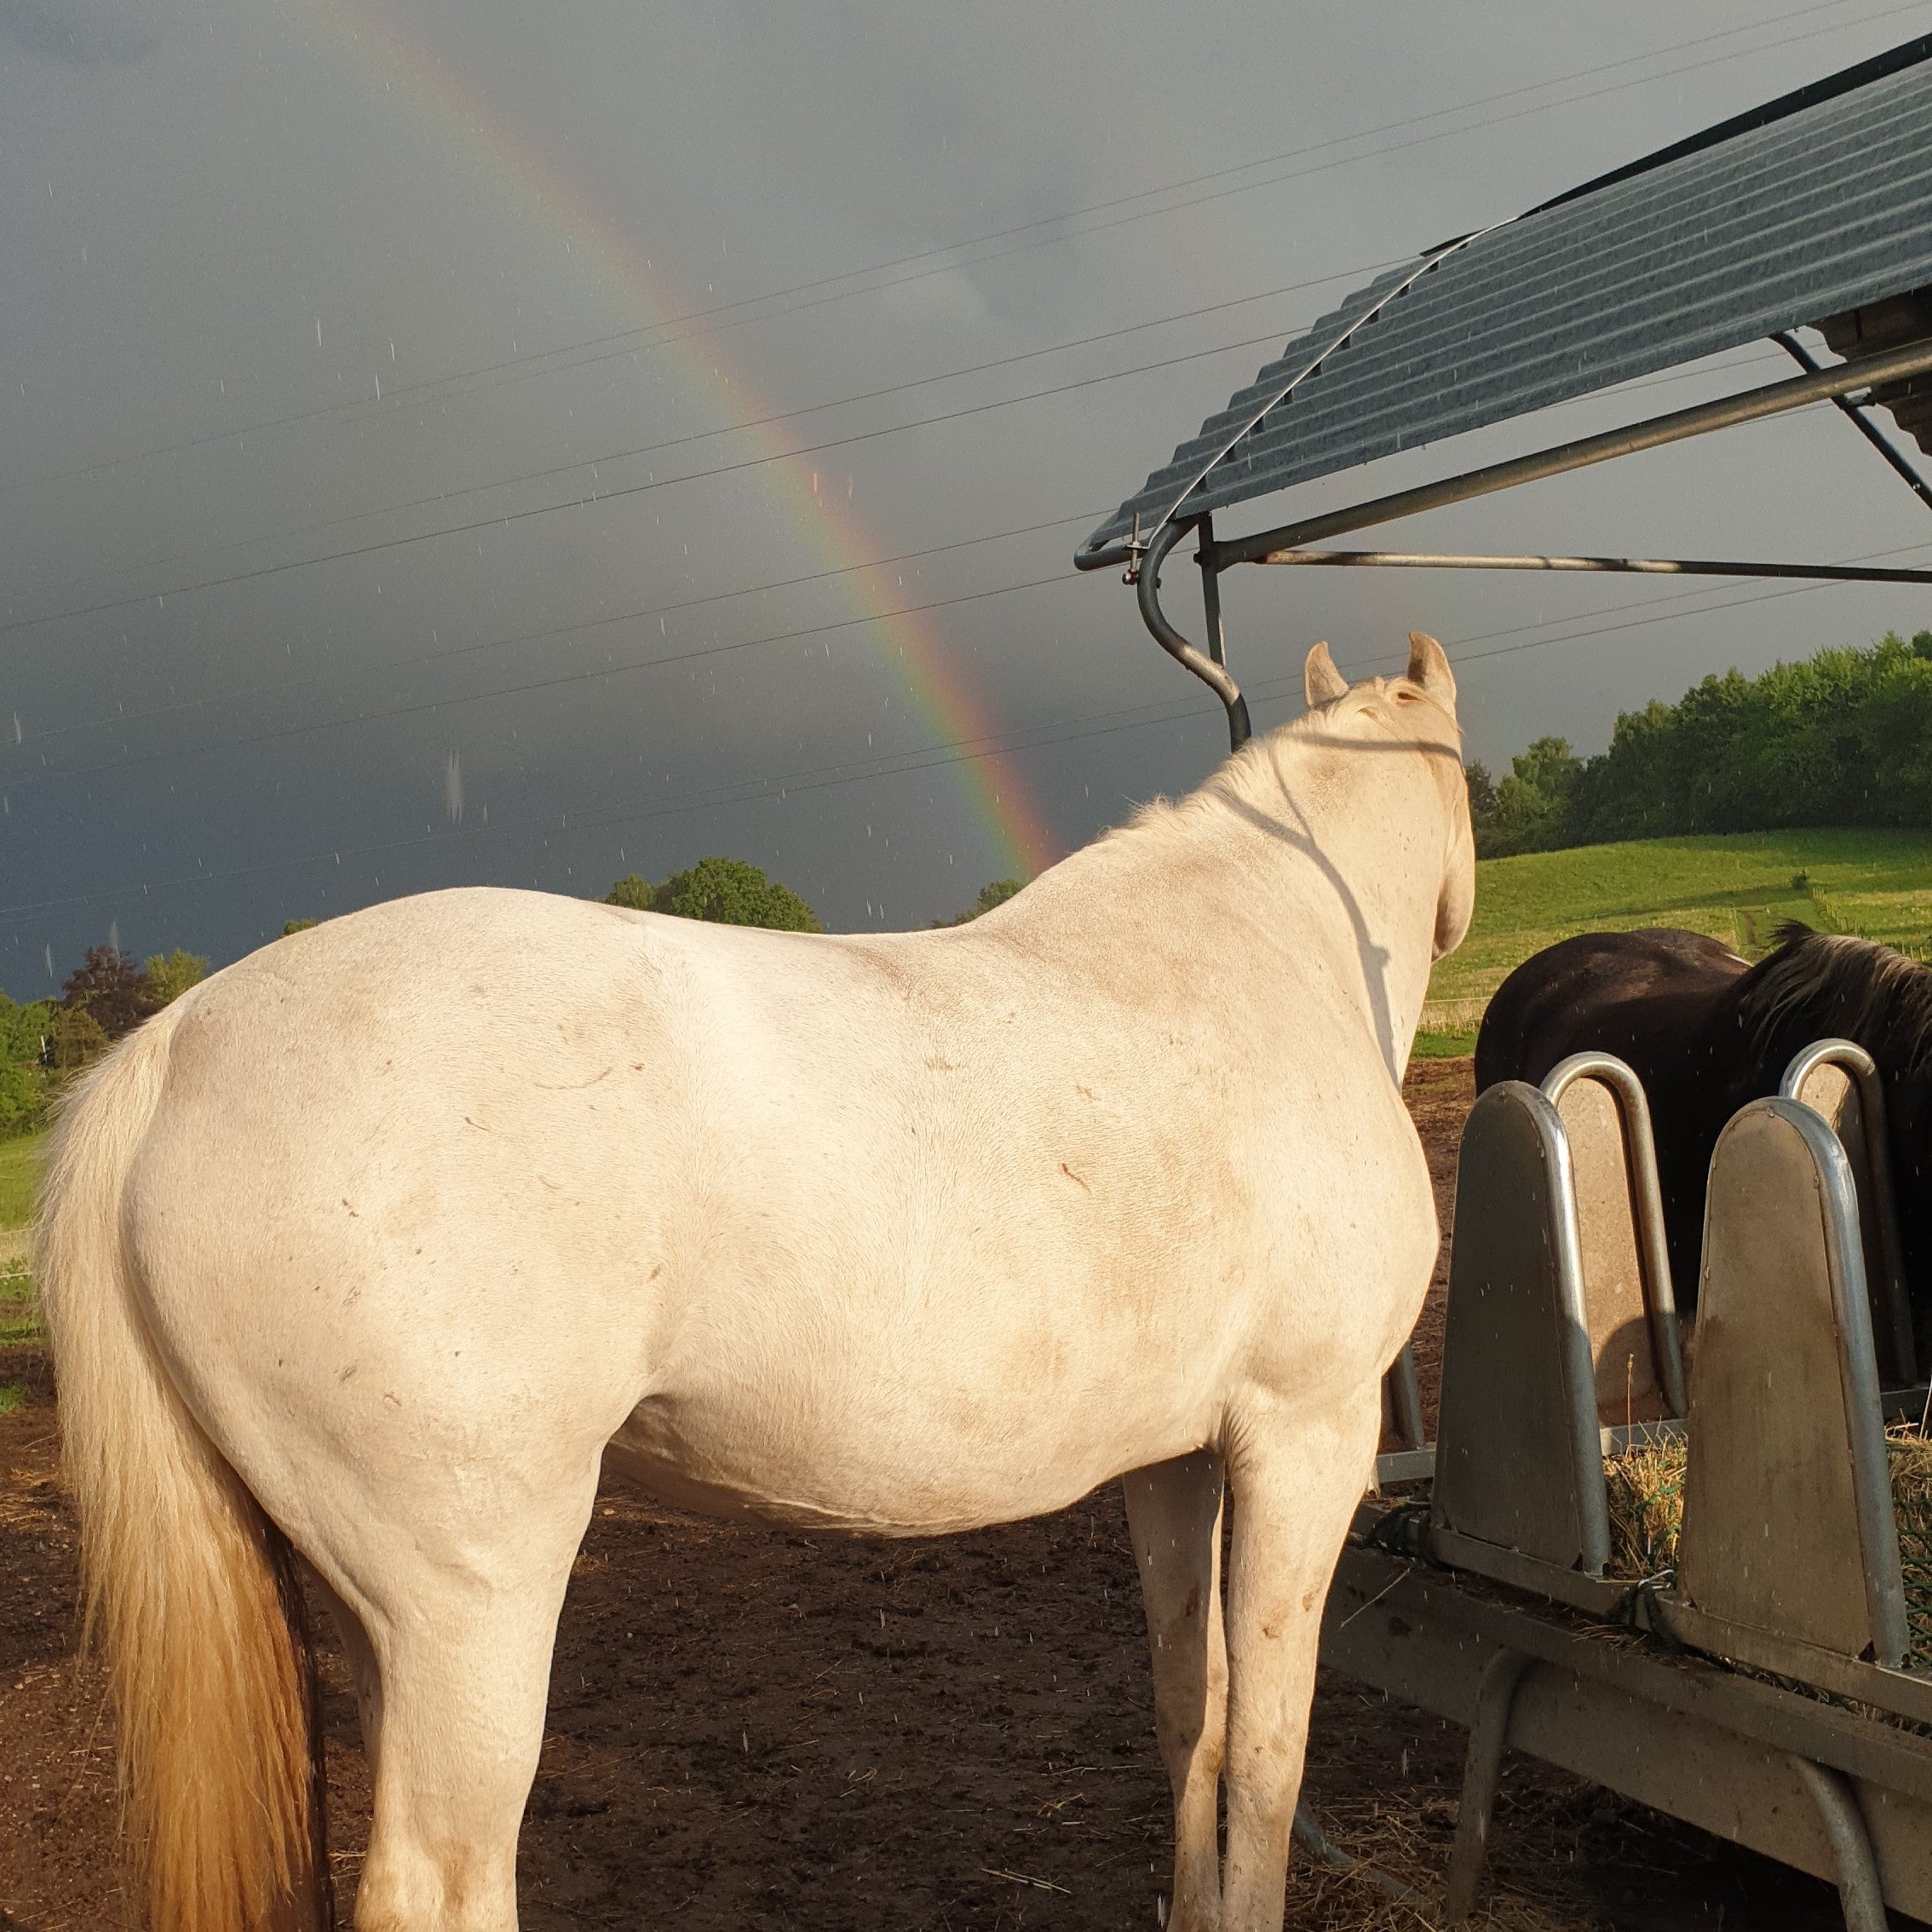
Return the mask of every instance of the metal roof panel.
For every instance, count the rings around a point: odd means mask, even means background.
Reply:
[[[1716,353],[1932,283],[1932,36],[1582,190],[1381,274],[1292,341],[1087,539],[1083,550],[1100,549],[1139,528],[1145,538],[1176,515],[1187,519]]]

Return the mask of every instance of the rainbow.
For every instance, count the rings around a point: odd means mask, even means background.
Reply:
[[[866,566],[884,551],[848,503],[837,502],[806,457],[792,457],[779,426],[763,422],[777,410],[702,331],[645,344],[676,359],[693,390],[714,399],[722,423],[753,424],[741,432],[763,459],[772,502],[809,554],[820,560],[880,657],[899,676],[916,716],[936,740],[966,751],[954,766],[967,803],[1003,873],[1029,879],[1053,862],[1057,848],[1044,814],[1010,754],[986,749],[999,735],[981,699],[958,670],[929,614],[894,611]],[[572,244],[587,243],[593,269],[629,325],[658,331],[694,306],[580,187],[499,116],[483,96],[450,73],[437,55],[359,0],[313,0],[311,12],[386,89],[427,120],[445,146],[490,178],[503,198],[543,224],[563,227]]]

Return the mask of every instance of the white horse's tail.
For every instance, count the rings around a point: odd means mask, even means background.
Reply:
[[[291,1550],[184,1404],[158,1357],[137,1299],[135,1269],[122,1233],[128,1173],[160,1100],[176,1014],[152,1019],[88,1077],[54,1135],[37,1233],[35,1269],[51,1336],[67,1465],[80,1511],[87,1628],[102,1645],[118,1716],[127,1815],[153,1932],[305,1932],[329,1923],[319,1729],[314,1721],[314,1682]]]

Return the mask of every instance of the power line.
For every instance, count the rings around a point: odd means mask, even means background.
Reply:
[[[658,615],[661,617],[714,603],[802,586],[862,571],[882,568],[1012,538],[1083,524],[1101,511],[1085,512],[915,549],[852,566],[759,584],[478,642],[444,647],[386,663],[382,669],[396,670],[559,637]],[[277,697],[325,681],[325,673],[131,712],[124,711],[29,734],[16,742],[30,745],[90,731],[116,729],[162,717],[175,716],[253,697]],[[688,661],[690,656],[734,651],[821,634],[824,629],[850,627],[942,607],[937,604],[911,607],[840,621],[840,624],[784,631],[681,656],[658,657],[630,667],[605,667],[601,671],[575,674],[580,680],[608,674],[613,670]],[[443,705],[479,701],[497,693],[485,693],[451,698],[405,708],[359,713],[350,722],[374,722]],[[30,774],[11,783],[29,785],[118,768],[123,762],[152,762],[152,756],[43,774]],[[1700,377],[1705,371],[1675,371],[1624,385],[1612,394],[1620,394]],[[231,745],[258,742],[254,738],[217,739],[192,749],[196,756]],[[1709,589],[1691,589],[1651,601],[1670,602],[1711,595]],[[971,601],[975,596],[1003,595],[1014,587],[1009,585],[944,601],[944,604]],[[1730,366],[1749,366],[1756,361],[1776,361],[1776,357],[1760,355],[1739,359]],[[334,728],[331,722],[308,727],[294,727],[287,735],[297,735],[302,730]]]
[[[189,756],[204,757],[213,751],[252,747],[360,725],[446,710],[502,698],[524,697],[630,674],[721,657],[770,644],[825,637],[833,632],[1079,580],[1068,572],[1057,570],[1052,576],[1007,584],[887,611],[727,643],[714,643],[687,650],[457,695],[227,739],[193,747],[174,747],[87,766],[36,773],[0,782],[0,791],[9,791]]]
[[[626,345],[612,354],[623,354],[688,338],[664,333],[686,322],[712,321],[712,328],[689,333],[716,333],[720,328],[804,312],[825,302],[848,300],[1049,244],[1107,231],[1126,223],[1193,207],[1222,197],[1286,182],[1332,169],[1548,112],[1818,37],[1917,10],[1916,0],[1777,39],[1729,51],[1656,75],[1647,75],[1468,124],[1442,129],[1358,155],[1221,189],[1187,200],[1118,217],[1064,236],[1044,236],[1015,248],[973,256],[963,263],[955,259],[966,250],[1128,206],[1349,144],[1435,120],[1446,119],[1482,106],[1653,60],[1721,40],[1840,9],[1850,0],[1821,0],[1817,3],[1744,26],[1696,37],[1647,52],[1485,95],[1451,106],[1288,150],[984,233],[964,241],[929,248],[864,267],[682,313],[654,324],[609,333],[396,386],[376,405],[386,412],[431,389],[476,379],[613,343]],[[149,448],[54,475],[0,484],[0,493],[24,487],[49,487],[169,455],[328,417],[351,419],[373,412],[367,399],[351,403],[333,402]],[[831,288],[838,284],[932,261],[945,256],[937,267],[821,297],[819,301],[769,309],[729,322],[716,320],[735,311]],[[601,356],[561,365],[566,369],[585,366]],[[534,375],[558,372],[536,369]]]
[[[0,636],[111,611],[136,607],[148,601],[234,586],[291,572],[381,554],[437,539],[495,529],[566,511],[578,510],[687,483],[721,477],[1014,407],[1274,342],[1275,331],[1034,390],[757,457],[743,457],[704,469],[499,514],[467,522],[129,595],[0,624]]]
[[[1080,526],[1102,512],[1091,510],[965,538],[926,546],[853,565],[748,585],[474,642],[443,647],[382,663],[379,669],[390,672],[644,619],[653,615],[666,616],[723,601],[775,592],[1056,529]],[[331,673],[310,675],[130,712],[121,711],[29,733],[15,742],[28,745],[187,714],[257,697],[279,697],[325,682]],[[1626,384],[1607,394],[1622,394],[1700,377],[1705,371],[1677,371]],[[761,642],[788,641],[802,634],[789,630],[729,647],[734,649]],[[1757,355],[1739,358],[1725,366],[1746,367],[1776,357]],[[384,712],[359,714],[363,722],[377,722],[392,714]],[[1673,594],[1680,598],[1707,595],[1709,591],[1695,589]],[[216,749],[227,741],[218,739],[199,750]],[[1566,406],[1601,398],[1578,398]],[[114,768],[111,764],[86,768],[90,771]],[[19,783],[38,782],[33,774]]]
[[[447,537],[474,534],[566,511],[578,510],[691,482],[701,481],[1015,407],[1278,341],[1278,331],[1037,389],[768,454],[741,458],[665,478],[618,486],[449,526],[114,598],[0,624],[0,637],[116,610],[137,608],[148,601],[238,586],[292,572],[378,555]],[[1583,401],[1696,376],[1695,371],[1659,377],[1573,400]],[[590,467],[648,453],[662,446],[647,446],[570,465],[564,469]],[[526,478],[512,478],[486,487],[507,487]],[[532,479],[553,473],[533,472]]]
[[[658,615],[661,618],[716,603],[793,589],[1044,532],[1087,524],[1106,511],[1089,511],[894,554],[860,563],[797,575],[480,641],[444,647],[383,663],[381,670],[401,670],[557,638]],[[23,735],[24,745],[186,713],[253,697],[278,695],[325,681],[323,673],[131,712],[118,712]]]
[[[201,547],[115,567],[109,578],[229,553],[270,541],[285,541],[412,509],[439,505],[477,494],[582,471],[906,393],[1011,366],[1360,276],[1374,274],[1390,262],[1366,264],[1246,296],[1150,319],[1141,322],[842,397],[736,421],[655,442],[423,495],[278,532],[265,532],[218,545]],[[52,587],[58,591],[101,579],[80,577]]]

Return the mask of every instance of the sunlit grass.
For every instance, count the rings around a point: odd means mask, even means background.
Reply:
[[[25,1272],[0,1274],[0,1347],[40,1347],[46,1343],[46,1332],[32,1279]]]
[[[0,1231],[24,1227],[31,1218],[47,1137],[43,1132],[0,1141]]]

